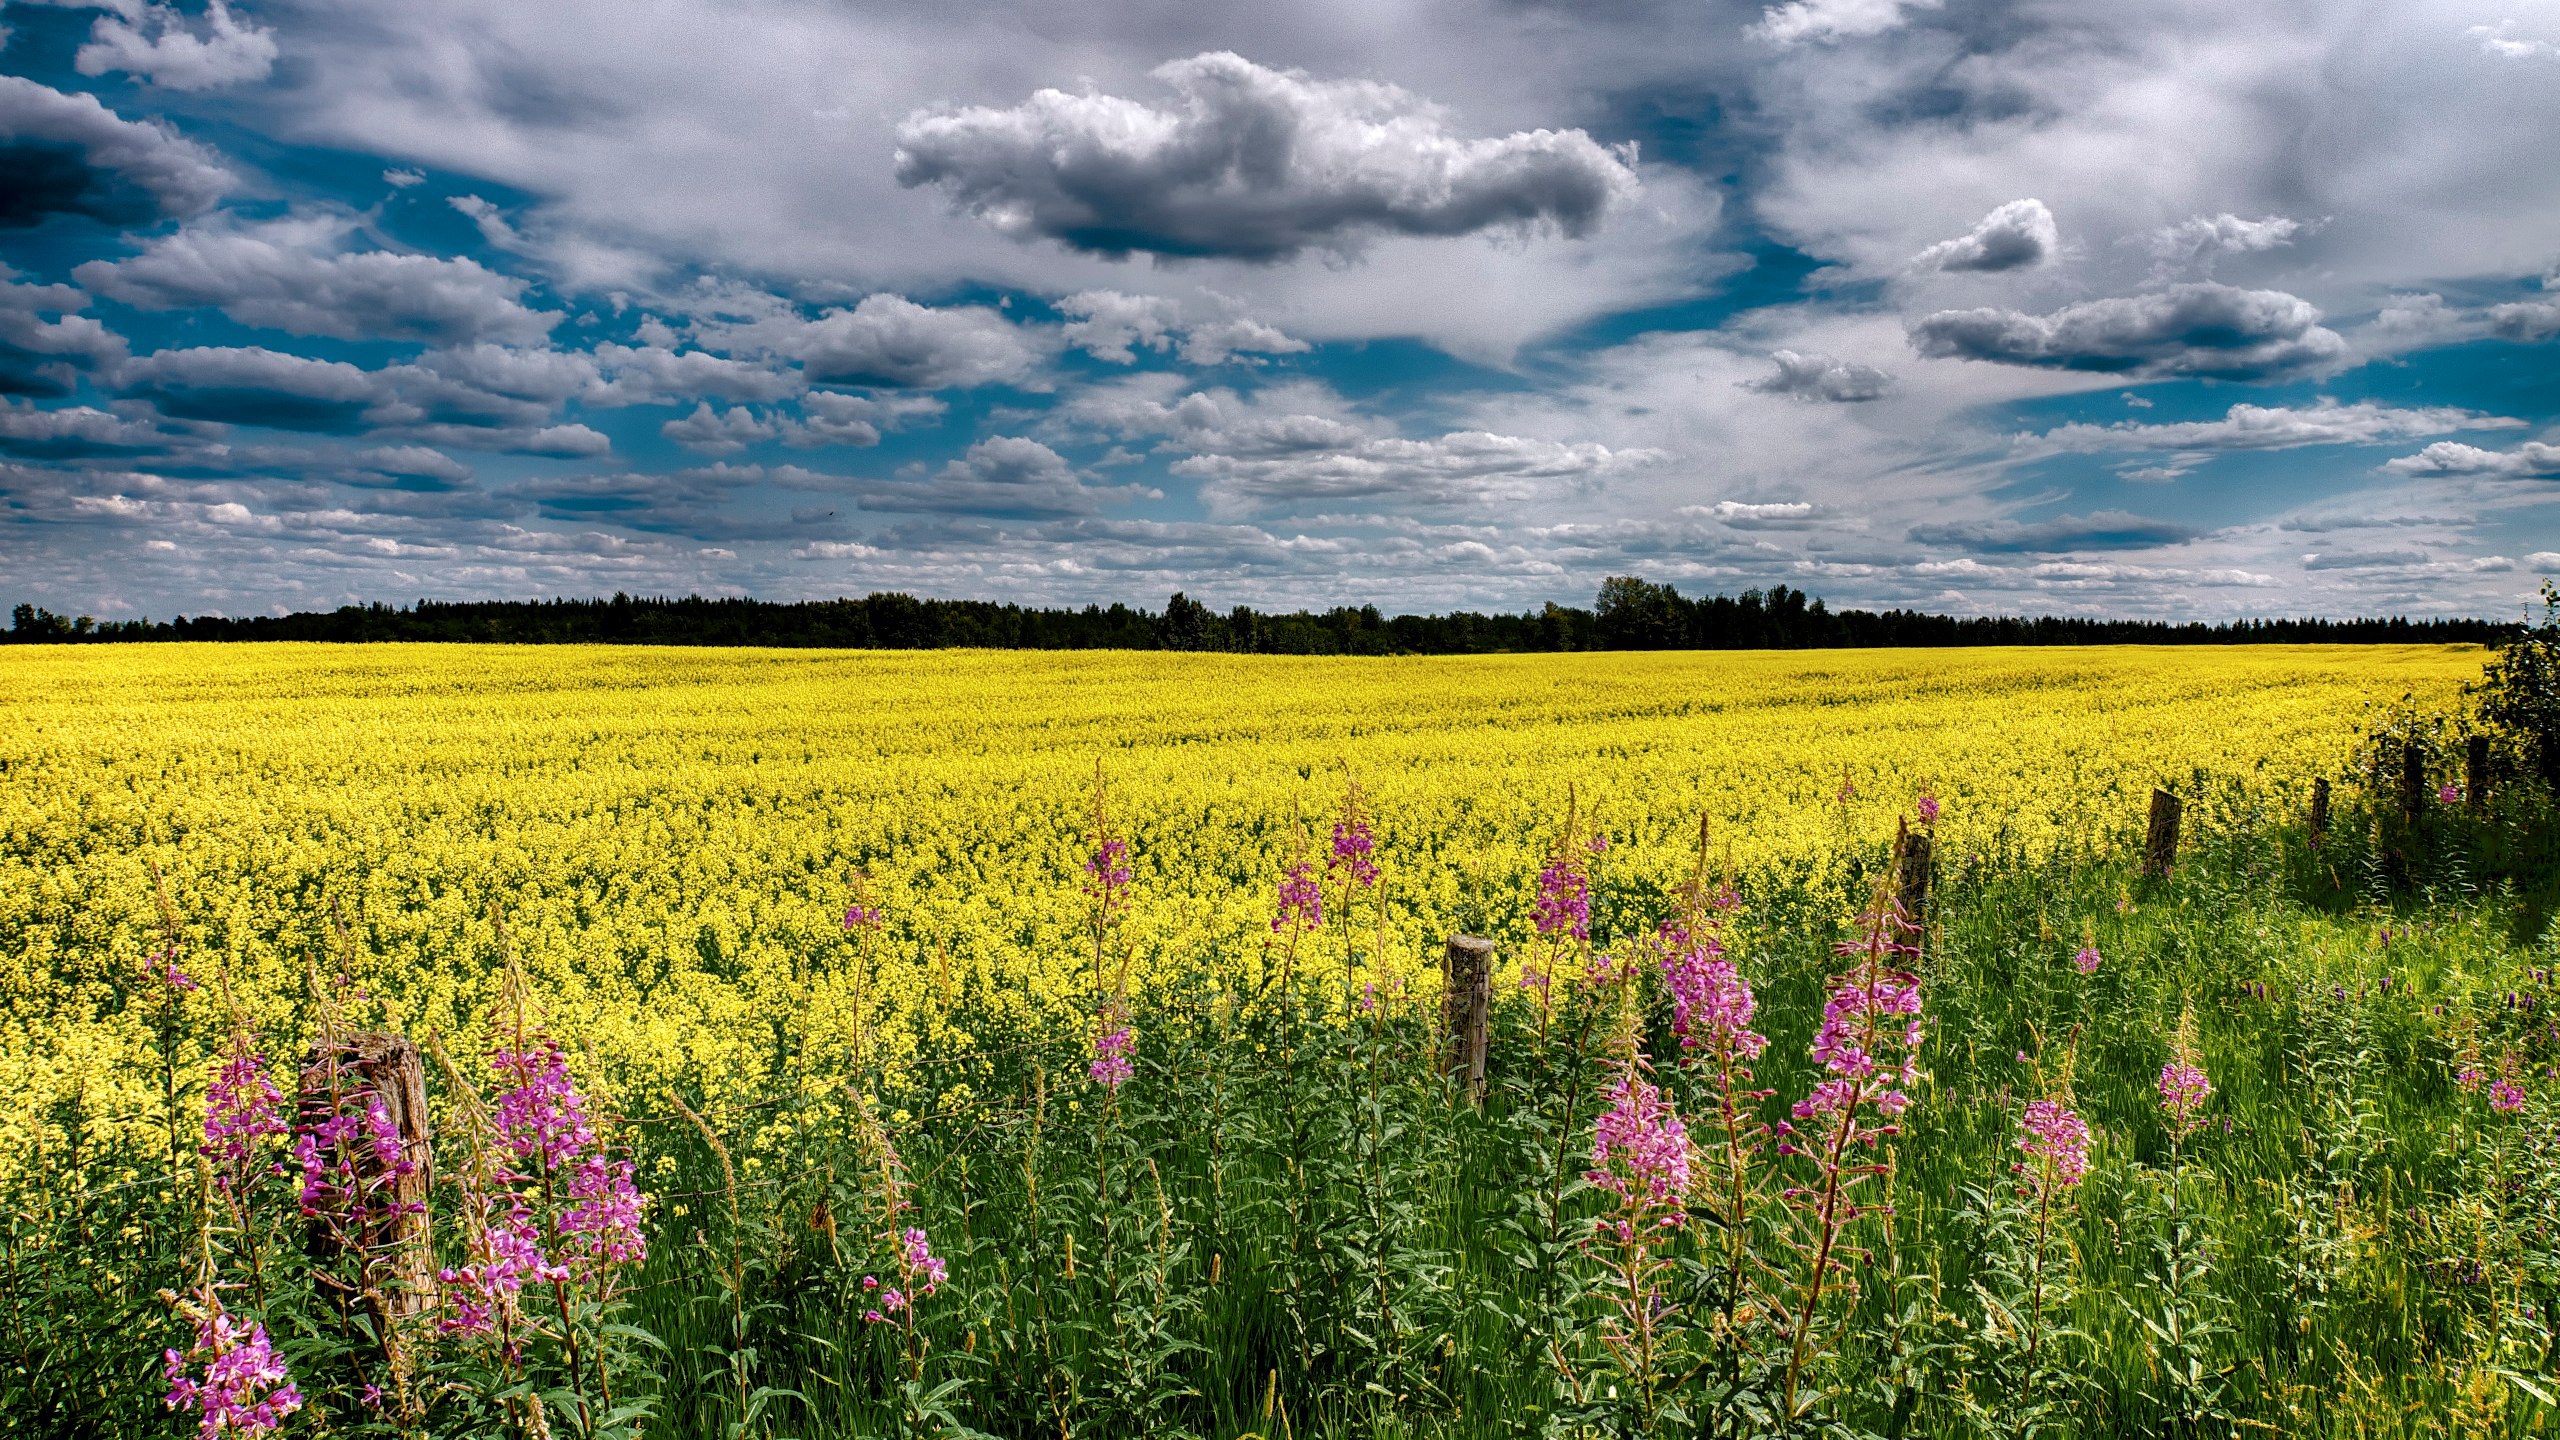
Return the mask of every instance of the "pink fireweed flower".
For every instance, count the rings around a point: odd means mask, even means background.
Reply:
[[[493,1069],[512,1084],[498,1095],[496,1106],[498,1125],[506,1144],[519,1158],[538,1160],[547,1172],[570,1166],[595,1144],[595,1134],[585,1111],[585,1102],[570,1079],[562,1051],[547,1040],[523,1051],[500,1049],[490,1056]]]
[[[2465,1093],[2476,1093],[2486,1078],[2485,1072],[2476,1066],[2465,1066],[2457,1071],[2457,1086]]]
[[[927,1232],[921,1228],[911,1227],[903,1231],[901,1258],[903,1268],[912,1277],[920,1277],[922,1294],[930,1296],[939,1285],[947,1281],[947,1263],[930,1252]]]
[[[303,1404],[303,1397],[287,1377],[286,1367],[275,1354],[263,1325],[244,1325],[219,1311],[199,1322],[194,1348],[184,1357],[175,1349],[164,1350],[164,1378],[170,1387],[164,1403],[171,1410],[193,1409],[199,1413],[199,1433],[203,1440],[216,1440],[227,1432],[250,1435],[272,1431]],[[191,1373],[191,1361],[204,1361],[201,1376]]]
[[[1346,869],[1353,884],[1364,887],[1375,883],[1380,873],[1372,857],[1375,845],[1374,836],[1366,819],[1354,812],[1332,826],[1331,853],[1327,869]]]
[[[178,993],[192,992],[200,988],[199,982],[178,966],[175,946],[155,953],[145,961],[146,973]]]
[[[515,1201],[506,1216],[489,1227],[478,1248],[481,1252],[472,1264],[438,1271],[444,1298],[451,1313],[440,1321],[440,1328],[449,1332],[488,1333],[500,1317],[515,1318],[520,1291],[528,1284],[545,1284],[570,1278],[569,1268],[552,1263],[543,1250],[537,1224],[521,1201]]]
[[[393,1180],[414,1170],[382,1096],[368,1090],[344,1094],[337,1112],[304,1127],[296,1137],[293,1154],[301,1170],[300,1209],[306,1217],[325,1217],[353,1221],[371,1214],[372,1198],[364,1194],[355,1173],[354,1155],[365,1148],[372,1150],[382,1180]]]
[[[2174,1059],[2161,1070],[2158,1080],[2158,1092],[2173,1129],[2181,1136],[2191,1132],[2201,1124],[2196,1116],[2213,1089],[2203,1069],[2182,1059]]]
[[[1757,1058],[1765,1048],[1766,1038],[1750,1030],[1757,1004],[1752,990],[1726,953],[1721,941],[1711,934],[1695,940],[1677,922],[1666,922],[1659,935],[1661,975],[1674,1005],[1673,1029],[1685,1049],[1705,1047],[1720,1053],[1728,1050],[1746,1059]]]
[[[1323,920],[1322,894],[1310,861],[1301,860],[1292,864],[1284,874],[1278,893],[1278,908],[1269,926],[1275,933],[1296,926],[1307,929],[1320,928]]]
[[[1128,862],[1129,849],[1126,842],[1116,837],[1105,836],[1098,842],[1095,852],[1083,867],[1089,878],[1088,893],[1105,900],[1116,898],[1119,892],[1130,884],[1134,873]]]
[[[1894,1086],[1918,1083],[1918,1051],[1925,1036],[1919,981],[1914,975],[1887,967],[1890,961],[1913,950],[1899,937],[1911,927],[1890,897],[1868,917],[1865,937],[1835,945],[1836,952],[1859,963],[1834,978],[1810,1053],[1831,1075],[1792,1108],[1798,1120],[1838,1114],[1848,1126],[1858,1105],[1871,1103],[1887,1121],[1897,1118],[1910,1103],[1908,1094]]]
[[[281,1116],[282,1095],[268,1073],[263,1058],[252,1049],[249,1035],[235,1037],[231,1053],[212,1079],[207,1096],[201,1152],[216,1165],[217,1183],[227,1190],[245,1178],[256,1142],[266,1137],[285,1135],[289,1128]]]
[[[1089,1078],[1115,1091],[1120,1085],[1133,1077],[1134,1067],[1131,1059],[1134,1049],[1134,1040],[1130,1027],[1123,1023],[1098,1035],[1094,1043],[1094,1057],[1089,1068]]]
[[[2028,1103],[2021,1123],[2025,1133],[2017,1144],[2034,1162],[2049,1167],[2053,1181],[2065,1187],[2078,1186],[2091,1168],[2087,1150],[2092,1136],[2085,1122],[2072,1109],[2055,1099],[2042,1099]]]
[[[1677,1214],[1686,1198],[1691,1176],[1690,1146],[1683,1124],[1657,1087],[1644,1079],[1632,1063],[1607,1092],[1613,1106],[1596,1121],[1592,1167],[1585,1178],[1627,1201]]]
[[[1548,862],[1539,875],[1533,917],[1537,933],[1543,936],[1569,934],[1575,941],[1587,941],[1589,937],[1589,902],[1587,878],[1572,860],[1561,858]]]
[[[2075,954],[2073,962],[2078,972],[2084,975],[2094,974],[2100,967],[2102,961],[2099,951],[2092,945],[2085,945]]]
[[[2525,1102],[2524,1092],[2512,1082],[2502,1078],[2490,1086],[2489,1101],[2492,1109],[2503,1112],[2513,1112],[2521,1109]]]
[[[1915,809],[1922,826],[1933,826],[1940,813],[1940,804],[1933,794],[1924,791],[1915,804]]]
[[[646,1257],[646,1240],[642,1216],[648,1199],[635,1188],[633,1163],[626,1161],[608,1163],[599,1156],[588,1156],[570,1174],[568,1195],[573,1204],[559,1217],[558,1228],[564,1247],[589,1271],[609,1265],[638,1263]]]
[[[1534,990],[1543,995],[1549,992],[1550,978],[1544,970],[1534,965],[1524,963],[1520,972],[1519,987],[1525,990]]]
[[[2460,784],[2446,783],[2439,787],[2437,797],[2440,804],[2448,806],[2459,804],[2463,797],[2463,792]]]
[[[867,928],[876,928],[884,922],[886,912],[880,907],[856,904],[848,907],[843,918],[843,928],[849,932]]]

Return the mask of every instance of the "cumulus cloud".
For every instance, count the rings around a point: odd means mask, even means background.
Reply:
[[[2063,452],[2094,453],[2128,450],[2215,451],[2273,450],[2320,445],[2370,443],[2461,431],[2523,428],[2525,421],[2453,407],[2392,408],[2368,400],[2346,405],[2324,396],[2310,406],[2289,408],[2236,404],[2219,420],[2150,424],[2127,421],[2104,425],[2073,423],[2039,434],[2018,437],[2022,448],[2036,453]]]
[[[2503,303],[2488,308],[2487,317],[2492,332],[2504,338],[2522,341],[2541,341],[2560,334],[2560,301],[2538,300]]]
[[[1986,552],[2048,552],[2153,548],[2194,538],[2201,532],[2180,523],[2135,515],[2121,510],[2101,510],[2085,516],[2063,514],[2046,521],[2027,523],[2005,520],[1934,524],[1912,527],[1908,538],[1918,543],[1956,546]]]
[[[775,438],[781,431],[770,419],[758,416],[744,405],[717,412],[707,401],[699,403],[689,416],[666,422],[660,428],[664,436],[696,454],[731,455],[759,442]]]
[[[2430,558],[2425,552],[2414,550],[2384,550],[2380,551],[2347,551],[2307,553],[2302,558],[2302,568],[2308,572],[2411,568],[2427,564]]]
[[[1908,332],[1914,349],[1924,357],[1978,360],[2009,365],[2117,374],[2267,380],[2311,372],[2336,364],[2346,355],[2345,341],[2322,325],[2319,309],[2288,293],[2195,282],[2137,295],[2082,302],[2041,317],[1998,308],[1940,311],[1917,321]]]
[[[1100,359],[1121,364],[1134,363],[1138,347],[1160,352],[1176,348],[1185,363],[1203,366],[1222,364],[1238,353],[1283,354],[1307,352],[1311,346],[1260,320],[1237,315],[1186,323],[1184,306],[1169,297],[1133,295],[1107,290],[1087,290],[1060,299],[1058,309],[1072,318],[1060,329],[1063,341]]]
[[[869,294],[850,310],[832,307],[814,320],[792,313],[705,324],[698,333],[703,342],[733,352],[768,353],[799,361],[810,382],[920,389],[966,388],[994,384],[1034,385],[1051,349],[1048,338],[1015,325],[996,309],[983,306],[928,307],[891,293]]]
[[[2516,35],[2516,21],[2511,18],[2494,25],[2473,25],[2465,32],[2467,37],[2478,41],[2483,52],[2504,59],[2516,61],[2560,58],[2560,45],[2550,40]]]
[[[606,382],[593,393],[581,397],[589,404],[620,405],[649,403],[703,396],[732,401],[772,402],[793,396],[803,388],[801,376],[787,369],[717,355],[697,349],[677,350],[668,345],[648,344],[633,347],[606,342],[587,352]]]
[[[137,225],[160,218],[192,216],[208,209],[235,181],[213,153],[159,125],[123,119],[91,96],[66,94],[21,76],[0,75],[0,171],[10,178],[0,189],[0,230],[32,227],[51,214],[78,214],[112,225]]]
[[[894,393],[875,396],[821,390],[808,393],[802,400],[802,419],[781,422],[783,443],[802,449],[833,445],[868,447],[878,444],[884,430],[943,415],[949,407],[932,396]]]
[[[172,6],[156,4],[122,8],[125,12],[100,18],[74,60],[82,75],[96,76],[117,70],[134,74],[164,88],[185,91],[205,90],[266,78],[279,54],[272,30],[239,20],[222,0],[210,0],[204,15],[205,29],[200,35]]]
[[[0,263],[0,396],[19,395],[54,397],[68,395],[80,372],[124,358],[126,343],[93,318],[74,313],[86,306],[88,296],[72,286],[13,283],[14,272]]]
[[[25,404],[0,403],[0,453],[23,459],[66,460],[165,453],[174,439],[150,423],[85,406],[44,409]]]
[[[126,394],[152,400],[163,412],[175,417],[320,432],[345,432],[364,428],[364,414],[382,394],[375,376],[349,363],[304,357],[258,347],[199,347],[161,350],[119,366],[118,378]]]
[[[2388,473],[2407,476],[2483,476],[2517,478],[2560,478],[2560,445],[2531,440],[2510,451],[2494,451],[2458,442],[2441,441],[2428,445],[2415,454],[2387,461],[2381,468]]]
[[[443,487],[458,486],[469,482],[474,474],[470,467],[432,447],[415,445],[373,447],[359,452],[353,458],[357,465],[395,480],[424,482]]]
[[[1818,515],[1817,507],[1809,502],[1745,502],[1726,500],[1709,507],[1690,507],[1684,513],[1708,514],[1730,527],[1746,529],[1795,529],[1814,523]]]
[[[1766,394],[1793,396],[1800,399],[1835,402],[1860,402],[1880,398],[1891,389],[1892,378],[1878,368],[1821,354],[1782,349],[1770,355],[1777,371],[1768,376],[1742,382],[1743,388]]]
[[[131,260],[86,262],[74,274],[99,294],[140,308],[162,310],[212,305],[243,324],[342,339],[401,340],[455,345],[488,340],[537,344],[563,317],[557,312],[531,310],[521,300],[527,282],[487,269],[474,260],[345,249],[360,220],[345,213],[320,213],[249,224],[218,217],[153,241]]]
[[[1060,518],[1096,514],[1106,505],[1145,498],[1150,492],[1143,486],[1093,486],[1086,484],[1072,465],[1045,444],[1027,438],[1000,436],[977,442],[926,482],[875,483],[860,491],[856,503],[864,510],[990,516],[1026,519]]]
[[[1902,27],[1911,11],[1940,9],[1944,0],[1791,0],[1787,4],[1766,7],[1760,20],[1750,27],[1751,34],[1778,45],[1790,45],[1805,42],[1828,42],[1880,34]]]
[[[2215,256],[2261,252],[2289,245],[2308,228],[2301,221],[2279,215],[2252,221],[2226,212],[2211,216],[2199,215],[2153,231],[2143,239],[2164,274],[2182,265],[2201,262],[2209,274]]]
[[[1379,437],[1286,449],[1274,445],[1260,453],[1217,452],[1191,455],[1170,467],[1175,474],[1204,481],[1203,496],[1219,507],[1346,499],[1376,499],[1421,506],[1490,504],[1583,487],[1617,470],[1663,458],[1657,452],[1613,449],[1596,443],[1577,444],[1465,430],[1430,439]]]
[[[1316,80],[1219,51],[1168,63],[1151,73],[1176,94],[1168,108],[1112,95],[1041,89],[1020,105],[916,112],[897,128],[896,179],[905,186],[939,185],[958,209],[1017,239],[1046,238],[1094,254],[1282,260],[1312,248],[1346,253],[1378,235],[1442,236],[1547,227],[1579,238],[1638,187],[1632,166],[1579,129],[1522,131],[1500,138],[1465,138],[1451,132],[1444,111],[1407,91],[1379,82]]]
[[[1931,245],[1912,258],[1913,268],[1951,272],[2005,272],[2053,264],[2061,246],[2055,217],[2040,199],[2026,198],[2005,203],[1990,212],[1967,234]]]

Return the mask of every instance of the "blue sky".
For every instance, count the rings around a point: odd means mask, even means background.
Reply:
[[[0,596],[98,616],[308,609],[361,600],[699,591],[786,599],[885,590],[1006,600],[1433,609],[1586,602],[1601,576],[1635,572],[1697,593],[1791,584],[1846,605],[2182,618],[2311,613],[2518,614],[2560,548],[2560,0],[2173,0],[2119,7],[2074,0],[1450,0],[1249,6],[1061,0],[971,7],[830,0],[415,0],[399,5],[121,0],[0,8]]]

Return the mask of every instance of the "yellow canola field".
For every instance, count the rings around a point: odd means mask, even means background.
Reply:
[[[1091,959],[1078,883],[1097,761],[1136,860],[1128,938],[1140,986],[1204,966],[1245,974],[1267,957],[1275,881],[1304,828],[1320,846],[1349,775],[1367,792],[1388,887],[1386,970],[1428,971],[1440,937],[1462,924],[1525,936],[1529,883],[1572,787],[1610,839],[1603,881],[1665,883],[1685,869],[1702,810],[1743,869],[1819,861],[1845,838],[1881,838],[1924,787],[1944,804],[1940,853],[2120,838],[2152,783],[2206,770],[2280,795],[2337,768],[2367,700],[2448,700],[2483,659],[2471,648],[2018,649],[1351,659],[1101,653],[871,652],[263,645],[0,648],[0,1166],[126,1124],[157,1129],[159,993],[141,979],[156,928],[147,861],[163,867],[186,935],[181,964],[208,984],[181,1004],[190,1087],[224,1027],[220,974],[275,1044],[300,1033],[310,964],[334,965],[333,912],[353,935],[360,1022],[436,1029],[476,1047],[499,958],[493,905],[590,1079],[638,1096],[670,1083],[732,1101],[765,1091],[783,1067],[812,1083],[851,1068],[853,1050],[994,1043],[931,1019],[958,1010],[983,1032],[1085,1023]],[[839,924],[859,866],[889,920],[860,957]],[[1339,976],[1338,924],[1313,944]]]

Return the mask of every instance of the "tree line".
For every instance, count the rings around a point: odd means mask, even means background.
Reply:
[[[842,648],[1144,649],[1289,654],[1445,654],[1664,649],[1779,649],[2017,645],[2318,643],[2498,643],[2519,625],[2472,618],[2262,619],[2213,623],[2074,617],[1958,617],[1907,610],[1831,610],[1823,600],[1784,585],[1694,598],[1637,577],[1610,577],[1589,609],[1551,603],[1528,611],[1385,616],[1375,605],[1270,613],[1239,605],[1221,613],[1178,592],[1157,612],[1119,604],[1052,609],[894,593],[790,603],[700,596],[510,601],[419,601],[413,606],[374,604],[275,616],[208,616],[102,621],[18,603],[1,642],[26,643],[217,641],[565,643]]]

